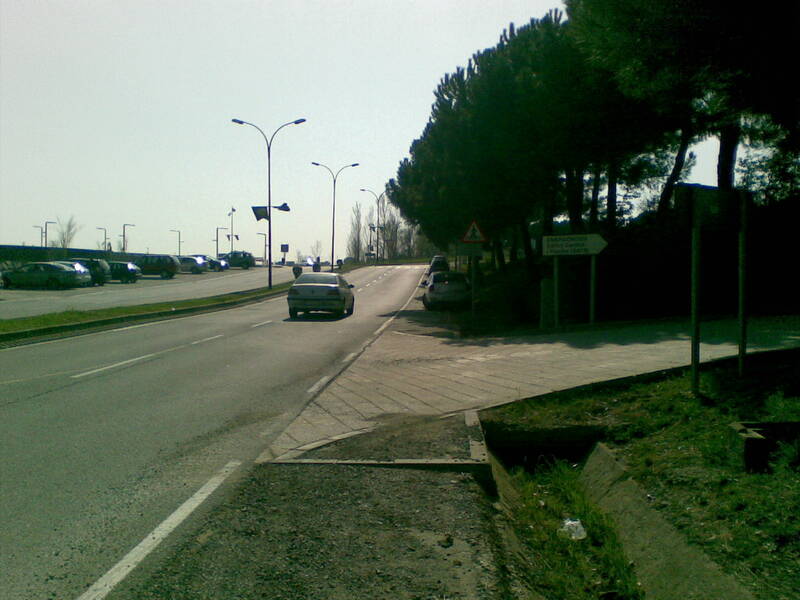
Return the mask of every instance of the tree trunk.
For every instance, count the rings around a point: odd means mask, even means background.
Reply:
[[[662,216],[668,211],[674,190],[675,186],[679,179],[685,164],[686,156],[693,134],[692,127],[687,125],[681,131],[679,147],[677,152],[672,170],[666,181],[659,200],[657,208],[657,215]]]
[[[589,225],[591,231],[596,231],[598,228],[599,217],[598,216],[598,209],[599,199],[600,183],[602,171],[599,164],[595,166],[593,176],[592,191],[590,207]]]
[[[531,243],[531,239],[527,221],[527,219],[522,218],[519,223],[519,231],[522,242],[525,257],[526,269],[528,276],[528,280],[532,283],[536,283],[535,276],[536,269],[535,266],[535,258]]]
[[[493,241],[493,254],[497,263],[500,273],[507,273],[507,266],[504,254],[502,241],[496,237]]]
[[[739,120],[738,118],[722,126],[719,133],[719,141],[720,143],[717,170],[717,184],[720,190],[731,190],[734,188],[735,176],[736,154],[741,135],[741,129]]]
[[[606,226],[608,231],[615,231],[617,223],[617,186],[619,170],[618,164],[612,160],[608,167],[607,200],[607,209]]]
[[[584,185],[583,184],[583,169],[567,169],[566,174],[566,191],[567,209],[571,232],[575,233],[581,233],[585,231],[585,226],[582,218]]]

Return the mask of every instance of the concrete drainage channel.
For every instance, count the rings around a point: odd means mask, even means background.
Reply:
[[[602,441],[608,433],[602,428],[589,426],[526,430],[490,426],[484,428],[488,455],[503,503],[513,506],[519,503],[519,491],[514,486],[508,470],[518,465],[528,470],[535,470],[540,461],[556,459],[582,464],[579,479],[589,500],[612,519],[624,553],[648,600],[723,598],[727,600],[753,600],[752,594],[695,547],[689,545],[681,534],[648,504],[645,493],[630,476],[625,466]]]

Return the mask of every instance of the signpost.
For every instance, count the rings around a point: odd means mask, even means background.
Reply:
[[[607,245],[606,241],[600,234],[575,234],[577,235],[543,236],[543,256],[554,256],[554,289],[553,293],[554,313],[554,326],[559,327],[559,256],[576,256],[587,255],[591,256],[590,289],[590,324],[594,325],[596,310],[596,282],[597,278],[596,267],[596,257]]]
[[[476,221],[473,220],[461,240],[462,243],[458,249],[464,251],[464,255],[469,256],[472,268],[471,269],[471,309],[473,322],[475,315],[475,300],[476,278],[477,264],[476,257],[482,256],[482,245],[486,240]]]

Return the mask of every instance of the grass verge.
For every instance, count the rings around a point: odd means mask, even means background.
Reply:
[[[0,334],[12,334],[50,328],[84,324],[114,319],[123,320],[127,317],[141,318],[148,315],[159,316],[169,312],[185,312],[195,309],[199,310],[245,302],[284,292],[291,286],[291,282],[273,286],[271,292],[265,288],[210,297],[169,302],[83,311],[73,310],[15,319],[0,320]]]
[[[800,442],[782,443],[772,457],[770,473],[745,473],[741,454],[735,451],[729,431],[730,422],[746,420],[771,421],[800,421],[800,355],[793,351],[753,357],[747,378],[739,380],[730,361],[709,365],[702,375],[703,396],[697,399],[687,392],[690,387],[687,374],[673,374],[649,381],[591,386],[516,403],[482,414],[482,420],[496,420],[517,428],[558,427],[569,425],[596,425],[606,428],[609,443],[626,462],[633,477],[645,489],[654,508],[725,571],[732,574],[758,598],[765,600],[797,600],[800,562]],[[544,506],[552,513],[548,527],[552,534],[554,519],[579,514],[568,504],[565,509],[552,500],[564,495],[551,481]],[[542,499],[543,483],[533,479],[520,482],[533,504]],[[536,559],[544,565],[562,560],[559,545],[543,551],[548,555]],[[601,588],[593,584],[591,568],[580,572],[585,589]],[[534,534],[526,532],[529,516],[523,511],[517,525],[523,537]],[[551,594],[551,597],[602,598],[599,594],[587,596]]]

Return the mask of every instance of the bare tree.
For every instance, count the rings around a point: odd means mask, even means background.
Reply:
[[[362,221],[361,204],[357,202],[353,207],[351,218],[351,229],[348,240],[347,249],[347,255],[352,258],[357,262],[361,262],[363,246],[363,232]]]
[[[322,242],[318,240],[312,244],[311,249],[312,258],[315,260],[322,255]]]
[[[74,216],[70,216],[65,222],[60,217],[58,220],[58,232],[53,243],[54,246],[64,248],[69,248],[73,242],[74,238],[81,226],[79,226]]]

